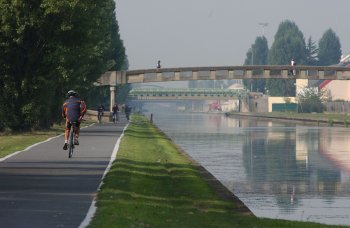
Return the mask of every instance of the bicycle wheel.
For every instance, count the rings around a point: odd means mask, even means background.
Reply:
[[[113,114],[113,121],[115,125],[118,121],[118,115],[117,114]]]
[[[101,124],[101,120],[102,118],[101,114],[98,114],[98,120],[99,124]]]
[[[71,158],[73,154],[74,148],[74,126],[72,126],[70,132],[68,142],[68,153],[69,151],[68,157]]]

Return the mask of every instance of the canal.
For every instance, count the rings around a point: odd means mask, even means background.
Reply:
[[[350,130],[346,128],[308,126],[295,124],[226,117],[222,114],[194,113],[177,112],[170,105],[162,104],[145,105],[146,110],[145,115],[149,117],[152,112],[154,123],[193,158],[210,172],[231,191],[258,217],[262,217],[304,221],[312,221],[327,224],[337,224],[350,225]]]

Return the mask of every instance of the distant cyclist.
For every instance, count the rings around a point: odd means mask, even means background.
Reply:
[[[124,110],[126,117],[126,118],[129,122],[130,119],[130,115],[132,110],[132,107],[128,104],[125,105],[125,110]]]
[[[114,123],[118,123],[119,121],[119,115],[118,117],[119,108],[117,104],[114,104],[113,108],[112,106],[112,115]]]
[[[86,105],[84,101],[77,97],[78,93],[73,90],[69,90],[67,94],[68,99],[64,102],[62,110],[62,115],[66,120],[65,139],[63,150],[67,150],[68,148],[68,138],[70,131],[73,122],[76,122],[77,129],[76,130],[76,138],[74,139],[74,143],[75,145],[79,145],[79,141],[78,141],[80,129],[80,123],[86,111]]]
[[[102,120],[102,118],[103,114],[104,116],[105,107],[101,104],[100,104],[97,109],[98,115],[98,120],[100,124]]]

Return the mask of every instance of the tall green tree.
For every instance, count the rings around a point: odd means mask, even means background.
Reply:
[[[307,41],[306,46],[306,58],[305,65],[314,66],[316,66],[318,63],[318,58],[317,56],[318,52],[318,48],[316,42],[312,40],[312,39],[311,35]]]
[[[305,64],[306,60],[306,49],[305,40],[303,34],[299,29],[297,25],[291,21],[287,20],[280,23],[278,30],[274,38],[274,41],[269,52],[268,61],[269,65],[289,65],[292,58],[296,60],[297,64]],[[295,96],[295,79],[268,79],[266,86],[269,90],[269,94],[273,96]]]
[[[103,72],[118,67],[118,62],[122,62],[125,57],[124,49],[120,41],[115,14],[115,4],[113,0],[100,1],[78,0],[48,0],[36,1],[18,0],[14,1],[0,0],[0,94],[0,118],[4,126],[16,130],[27,130],[33,127],[45,128],[59,118],[59,110],[67,90],[76,89],[84,95]]]
[[[248,51],[247,54],[244,64],[245,65],[265,65],[267,64],[269,48],[268,50],[268,42],[266,38],[267,37],[261,36],[259,37],[257,37],[254,43]]]
[[[292,58],[296,60],[298,64],[305,64],[306,60],[306,48],[304,36],[295,23],[289,20],[287,20],[280,23],[277,33],[275,34],[274,41],[271,47],[268,58],[268,63],[272,65],[289,65]]]
[[[244,65],[265,65],[267,64],[268,56],[268,52],[269,52],[267,39],[263,36],[259,37],[257,37],[254,43],[248,51],[246,55],[246,59],[245,60]],[[247,88],[253,91],[258,91],[263,92],[265,91],[265,87],[266,81],[265,79],[244,79],[243,82],[246,88]]]
[[[318,53],[319,65],[322,66],[326,66],[339,63],[339,61],[341,57],[342,52],[341,51],[341,46],[340,41],[338,37],[332,29],[328,29],[323,35],[321,39],[319,41],[318,48],[319,46]]]

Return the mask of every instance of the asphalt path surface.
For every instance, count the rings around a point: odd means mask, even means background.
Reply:
[[[0,227],[9,227],[13,228],[26,227],[44,228],[57,227],[79,227],[86,216],[92,202],[95,197],[105,171],[109,163],[117,141],[127,123],[125,119],[121,119],[121,123],[115,124],[109,123],[97,124],[81,130],[80,139],[80,144],[74,151],[73,158],[68,158],[68,151],[62,150],[64,140],[62,135],[47,142],[40,144],[18,154],[5,160],[0,163]]]

